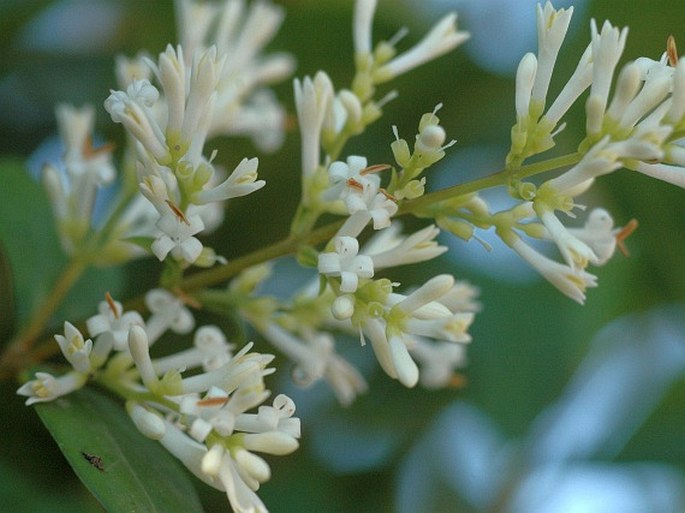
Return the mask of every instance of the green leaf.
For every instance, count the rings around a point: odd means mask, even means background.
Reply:
[[[36,411],[79,478],[109,513],[126,512],[148,513],[201,512],[202,508],[195,490],[179,463],[158,443],[148,439],[139,433],[122,407],[102,393],[91,389],[83,389],[52,402],[35,405]]]
[[[25,319],[47,295],[59,272],[66,262],[54,230],[49,202],[40,184],[30,177],[22,162],[17,160],[3,160],[0,164],[0,175],[2,179],[0,190],[0,239],[5,249],[13,271],[17,297],[17,313],[20,319]]]

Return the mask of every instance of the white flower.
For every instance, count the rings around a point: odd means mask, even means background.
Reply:
[[[469,36],[468,32],[457,31],[457,13],[450,13],[441,19],[424,37],[419,43],[409,50],[399,55],[376,70],[373,76],[376,83],[382,83],[436,58],[452,50],[467,40]]]
[[[433,277],[429,280],[392,307],[406,315],[412,313],[433,301],[439,300],[443,296],[449,292],[454,285],[454,279],[451,275],[444,274]]]
[[[595,287],[597,284],[597,277],[580,269],[574,269],[568,266],[558,263],[539,253],[525,243],[520,238],[516,237],[514,241],[508,244],[547,280],[559,290],[566,295],[577,302],[583,305],[585,298],[585,290],[589,287]]]
[[[374,269],[378,269],[426,261],[434,258],[447,251],[447,247],[438,245],[435,239],[439,233],[439,229],[433,224],[406,237],[398,237],[399,224],[396,229],[392,229],[397,225],[393,224],[387,229],[379,232],[379,240],[375,244],[377,252],[366,249],[366,253],[372,257]],[[384,237],[383,241],[380,237]]]
[[[335,352],[334,338],[326,333],[311,333],[302,339],[298,338],[275,323],[269,323],[262,331],[263,335],[277,348],[296,364],[293,375],[299,385],[308,387],[323,378],[328,381],[341,404],[346,405],[351,404],[359,393],[363,393],[367,389],[365,380],[357,370]]]
[[[679,60],[675,67],[673,75],[673,88],[670,108],[666,116],[667,121],[674,124],[679,124],[685,115],[685,59],[679,59]]]
[[[193,329],[195,322],[192,314],[179,298],[168,291],[163,289],[151,289],[145,296],[145,303],[147,307],[152,314],[146,323],[145,329],[149,339],[149,343],[152,344],[169,328],[176,333],[183,334],[189,333]]]
[[[160,440],[166,434],[166,424],[160,415],[149,410],[140,403],[133,401],[127,401],[126,406],[126,410],[139,431],[147,437],[154,440]]]
[[[159,381],[151,360],[149,352],[149,339],[144,329],[139,326],[132,326],[129,332],[128,341],[129,351],[142,380],[143,384],[151,391],[156,391]]]
[[[256,382],[261,383],[264,375],[272,374],[273,369],[267,369],[267,365],[274,359],[273,355],[256,353],[249,353],[254,343],[248,343],[234,356],[227,363],[216,369],[182,379],[182,390],[183,394],[204,392],[214,387],[218,387],[230,393],[242,386]]]
[[[363,172],[367,167],[367,158],[360,156],[349,156],[346,160],[346,162],[338,161],[331,163],[328,169],[329,181],[330,187],[326,190],[322,196],[324,200],[329,201],[344,200],[349,193],[348,182],[353,181],[361,184],[364,180],[368,180],[380,187],[380,179],[377,174]]]
[[[318,71],[313,80],[306,76],[302,83],[298,79],[294,79],[294,87],[295,101],[301,136],[302,164],[302,171],[303,177],[311,177],[320,164],[320,140],[323,121],[334,93],[332,84],[328,76],[324,72]]]
[[[676,166],[662,163],[650,164],[643,162],[638,162],[636,166],[631,166],[631,168],[643,174],[672,184],[685,189],[685,169],[680,166]]]
[[[531,99],[536,108],[540,109],[538,114],[543,111],[549,85],[556,60],[567,31],[573,12],[573,8],[555,10],[549,0],[543,7],[538,3],[537,8],[538,60],[537,71],[535,75],[535,82],[532,88]]]
[[[207,325],[199,328],[196,332],[194,338],[194,347],[153,361],[153,365],[157,374],[162,376],[167,370],[174,369],[184,370],[201,366],[205,372],[217,369],[230,361],[233,344],[228,344],[223,333],[218,327]]]
[[[377,188],[371,181],[365,180],[362,183],[357,182],[356,186],[349,187],[350,191],[345,198],[345,203],[349,214],[353,215],[360,212],[365,213],[369,220],[373,220],[373,229],[378,230],[388,227],[391,223],[391,217],[397,212],[398,207],[396,202]],[[362,190],[357,189],[360,185]]]
[[[161,164],[165,164],[172,161],[163,131],[154,116],[150,108],[156,103],[159,97],[159,92],[147,79],[133,81],[128,87],[126,91],[112,91],[104,104],[112,119],[116,123],[122,123],[135,139],[141,143],[144,148],[154,156],[155,160]]]
[[[530,102],[533,88],[535,81],[535,77],[537,70],[537,59],[535,55],[527,52],[521,60],[517,69],[515,84],[515,108],[517,115],[517,122],[523,126],[530,113]]]
[[[542,204],[536,204],[536,210],[547,231],[547,233],[556,244],[564,259],[568,265],[575,269],[585,269],[589,263],[597,264],[598,259],[590,247],[572,234],[558,219],[553,210]]]
[[[86,373],[90,372],[92,368],[90,359],[93,343],[90,339],[85,340],[80,331],[69,322],[64,322],[64,336],[60,335],[55,335],[54,337],[58,344],[64,356],[77,372]]]
[[[561,91],[547,111],[543,116],[540,122],[546,124],[551,127],[555,127],[564,115],[581,95],[590,85],[592,81],[592,46],[589,45],[581,57],[577,66],[572,75],[564,85]]]
[[[287,396],[283,394],[279,394],[274,399],[272,406],[260,406],[257,414],[243,413],[238,416],[236,420],[235,429],[239,431],[251,433],[258,433],[272,431],[281,431],[294,438],[300,438],[301,432],[300,419],[293,416],[296,410],[295,403]]]
[[[430,342],[420,337],[416,337],[414,346],[410,349],[410,354],[418,363],[420,367],[420,373],[419,380],[421,385],[428,389],[438,389],[450,386],[453,382],[455,377],[454,369],[459,368],[464,366],[466,362],[466,351],[464,345],[447,342]]]
[[[265,180],[257,180],[257,176],[258,158],[252,158],[250,159],[244,158],[225,181],[218,185],[198,192],[193,196],[193,203],[200,205],[247,195],[265,186]]]
[[[58,397],[66,395],[84,386],[88,379],[88,375],[84,373],[71,371],[63,376],[55,377],[48,373],[41,372],[37,372],[34,379],[24,384],[17,390],[17,394],[28,397],[25,403],[27,406],[39,402],[44,402],[51,401]]]
[[[358,255],[359,249],[359,244],[356,238],[343,236],[335,239],[335,252],[323,253],[319,254],[318,266],[320,274],[331,276],[340,276],[341,280],[340,289],[342,292],[351,293],[357,290],[359,278],[372,278],[374,274],[373,263],[371,257],[364,255]]]
[[[135,311],[124,312],[121,303],[112,300],[107,293],[107,300],[99,303],[98,309],[99,313],[87,319],[86,324],[89,333],[91,337],[96,337],[96,346],[101,338],[111,337],[114,350],[121,351],[127,348],[127,341],[129,329],[134,325],[140,326],[144,326],[145,324],[140,314]]]
[[[471,341],[471,336],[466,332],[473,321],[474,313],[468,313],[455,313],[450,316],[433,319],[427,319],[413,318],[408,320],[405,325],[405,332],[409,334],[416,335],[442,340],[448,341],[452,343],[467,343]]]
[[[268,513],[266,507],[251,487],[248,486],[243,479],[229,453],[225,452],[222,459],[218,473],[218,477],[223,487],[226,491],[229,501],[231,505],[237,513]]]
[[[76,182],[72,186],[72,190],[79,190],[79,194],[84,194],[83,187],[78,185],[79,179],[89,181],[91,187],[100,186],[111,183],[116,178],[116,172],[112,163],[111,146],[106,146],[101,149],[92,148],[92,136],[95,120],[95,111],[92,105],[86,105],[79,109],[67,104],[58,104],[55,110],[59,132],[65,147],[64,160],[67,171],[71,179]]]
[[[606,151],[609,147],[609,137],[607,136],[594,145],[575,166],[557,177],[546,182],[544,186],[552,187],[555,191],[564,192],[570,190],[597,177],[611,172],[621,167],[621,163],[617,161],[619,156],[614,152],[610,151]]]
[[[353,17],[353,37],[355,54],[362,56],[371,54],[372,48],[372,29],[373,21],[377,0],[356,0]]]
[[[615,251],[617,244],[616,236],[620,230],[614,228],[614,221],[610,214],[605,210],[601,208],[596,208],[590,213],[586,222],[583,228],[571,228],[567,231],[589,246],[593,251],[597,258],[594,265],[602,265],[608,261]]]
[[[177,260],[184,260],[189,263],[193,263],[199,256],[203,248],[202,243],[193,236],[204,229],[204,225],[201,219],[198,215],[190,215],[182,219],[174,212],[170,211],[163,215],[159,220],[156,225],[162,232],[152,244],[151,249],[160,261],[163,261],[169,253]]]
[[[586,104],[586,128],[588,135],[595,135],[601,132],[603,119],[606,108],[611,82],[616,66],[625,46],[627,35],[627,28],[620,30],[612,25],[607,21],[603,24],[601,32],[598,32],[596,23],[593,19],[591,23],[592,39],[592,49],[593,75],[591,91]]]

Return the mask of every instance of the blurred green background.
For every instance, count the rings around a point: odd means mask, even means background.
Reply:
[[[601,287],[589,291],[586,304],[581,308],[512,260],[491,255],[473,240],[428,266],[403,270],[397,281],[416,283],[438,272],[450,272],[479,286],[484,309],[475,317],[464,389],[435,392],[406,390],[377,370],[368,358],[370,350],[349,342],[342,351],[365,368],[371,391],[345,411],[336,405],[324,388],[293,392],[285,369],[270,385],[294,394],[303,419],[303,447],[293,456],[271,459],[273,478],[259,493],[273,511],[375,512],[380,511],[501,511],[542,512],[685,511],[681,479],[685,469],[685,407],[683,303],[685,299],[685,191],[623,170],[601,179],[586,203],[609,208],[619,226],[637,217],[641,227],[628,241],[631,257],[617,256],[597,273]],[[0,151],[5,169],[14,168],[55,132],[53,109],[57,101],[97,105],[97,131],[106,140],[123,141],[121,127],[110,122],[101,104],[115,85],[112,62],[117,53],[133,55],[143,48],[154,55],[175,39],[173,9],[168,0],[78,1],[1,0],[0,9]],[[389,162],[393,124],[409,139],[421,115],[443,101],[439,115],[448,135],[459,141],[436,168],[436,182],[447,186],[498,170],[507,151],[513,118],[513,69],[522,52],[508,58],[508,51],[535,51],[534,19],[532,2],[379,0],[374,39],[390,38],[399,27],[408,26],[407,48],[446,10],[460,7],[460,27],[481,34],[469,45],[393,82],[401,96],[386,107],[386,115],[361,137],[352,140],[344,154],[365,154],[371,162]],[[3,442],[0,446],[0,504],[12,504],[15,512],[58,511],[98,511],[99,506],[84,491],[36,416],[15,394],[17,383],[2,383]],[[299,137],[293,128],[280,151],[260,158],[260,175],[269,184],[258,195],[230,203],[225,229],[209,238],[216,251],[229,259],[286,236],[299,191]],[[669,33],[685,48],[685,2],[597,0],[579,5],[552,81],[552,93],[560,89],[589,40],[589,19],[631,27],[623,62],[643,55],[659,59]],[[271,49],[291,51],[298,60],[297,77],[326,70],[338,88],[348,86],[352,75],[351,21],[352,1],[282,0],[287,19]],[[0,183],[2,241],[14,272],[17,309],[22,318],[49,284],[50,272],[39,264],[56,242],[41,197],[30,203],[13,204],[15,173],[6,172]],[[92,271],[78,284],[64,313],[79,319],[91,314],[105,284],[124,298],[157,279],[157,263],[148,260],[131,264],[122,272]],[[547,437],[562,444],[586,438],[586,450],[574,450],[558,467],[556,492],[570,490],[567,502],[544,493],[539,501],[521,484],[547,466],[538,443],[564,418],[575,431]],[[604,480],[645,487],[642,500],[652,492],[650,478],[666,491],[642,509],[614,509],[607,495],[597,510],[582,501],[591,489],[563,484],[579,467],[598,484]],[[211,141],[219,151],[217,161],[230,166],[257,152],[247,140]],[[570,152],[583,133],[582,105],[571,112],[555,153]],[[227,511],[226,497],[197,483],[207,511]],[[291,81],[276,87],[277,95],[294,117]],[[427,448],[432,443],[444,448],[445,463],[435,464]],[[11,309],[0,313],[6,331],[14,325]],[[608,364],[627,361],[625,354],[639,356],[617,370]],[[589,407],[572,410],[579,396]],[[564,407],[578,415],[563,417]],[[464,441],[457,449],[448,441]]]

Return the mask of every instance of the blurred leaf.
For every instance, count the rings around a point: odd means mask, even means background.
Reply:
[[[16,313],[14,301],[14,293],[11,270],[9,263],[9,259],[6,254],[3,246],[0,243],[0,312],[3,312],[0,316],[0,343],[8,339],[14,333],[16,322]]]
[[[162,446],[140,434],[120,405],[101,393],[88,389],[83,389],[53,402],[36,405],[36,410],[77,475],[109,513],[136,511],[138,513],[151,512],[168,513],[202,511],[198,497],[189,479],[172,457]]]
[[[47,296],[59,274],[67,263],[55,231],[49,201],[41,185],[30,177],[21,161],[14,159],[0,160],[0,174],[3,178],[3,184],[0,188],[0,242],[4,247],[12,269],[17,301],[15,306],[18,319],[22,322]],[[98,302],[103,300],[106,291],[117,297],[124,287],[123,270],[114,268],[98,269],[93,268],[87,270],[67,297],[58,313],[58,317],[74,319],[94,313]]]
[[[2,160],[0,164],[0,174],[3,178],[3,183],[0,189],[0,241],[4,246],[13,271],[18,301],[16,307],[19,318],[23,319],[36,307],[47,294],[65,260],[53,227],[49,203],[41,185],[29,177],[22,162],[17,160]]]

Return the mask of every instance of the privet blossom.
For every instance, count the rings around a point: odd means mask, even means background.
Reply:
[[[573,73],[555,96],[549,89],[574,9],[555,9],[550,2],[537,6],[538,50],[522,57],[517,71],[511,146],[503,171],[486,183],[507,187],[515,205],[497,212],[472,187],[426,193],[431,170],[454,144],[437,116],[442,105],[431,100],[416,128],[391,126],[387,160],[379,162],[345,151],[346,143],[380,118],[399,92],[378,92],[390,81],[450,52],[468,39],[469,33],[457,29],[457,13],[446,14],[412,47],[400,50],[401,36],[374,44],[372,29],[377,0],[356,0],[352,26],[355,74],[347,85],[334,84],[325,70],[293,80],[294,109],[300,138],[301,198],[287,239],[234,265],[205,244],[204,236],[222,223],[226,201],[256,195],[266,184],[259,176],[259,157],[228,158],[207,147],[216,136],[248,135],[259,150],[276,150],[284,136],[286,113],[268,86],[292,75],[295,60],[290,54],[263,52],[283,21],[284,11],[268,2],[178,0],[179,41],[155,56],[118,57],[116,67],[117,84],[103,104],[106,111],[126,132],[126,156],[118,168],[110,143],[93,147],[94,107],[57,106],[58,130],[65,148],[62,164],[47,164],[42,174],[63,250],[88,265],[112,265],[151,255],[162,264],[161,282],[130,310],[103,291],[104,299],[84,324],[66,322],[54,339],[68,365],[59,375],[41,371],[16,391],[30,404],[50,401],[94,383],[121,396],[132,422],[143,435],[157,441],[205,483],[226,493],[232,509],[239,512],[267,511],[256,492],[272,475],[266,456],[284,456],[298,449],[301,432],[294,402],[282,393],[272,397],[267,385],[276,350],[292,362],[292,380],[305,388],[323,379],[345,407],[368,389],[365,375],[337,351],[347,338],[373,352],[383,373],[406,387],[442,388],[460,386],[470,328],[480,308],[477,288],[442,272],[418,284],[401,284],[394,268],[434,260],[448,249],[437,241],[442,229],[467,241],[489,228],[558,290],[581,305],[598,280],[589,268],[607,264],[638,224],[633,219],[620,228],[604,207],[586,208],[581,197],[603,176],[623,168],[685,187],[685,152],[679,138],[685,127],[685,67],[672,40],[661,58],[640,57],[618,69],[628,30],[591,21],[589,43]],[[525,166],[527,158],[552,150],[568,110],[587,90],[585,136],[562,169]],[[280,299],[262,292],[262,285],[276,277],[269,259],[293,253],[310,275],[290,297]],[[196,326],[194,308],[248,324],[256,341],[239,345],[214,325]],[[96,195],[115,180],[121,184],[107,213],[94,213]],[[170,331],[188,340],[188,348],[160,357],[155,354]],[[407,232],[398,217],[410,214],[427,222]],[[531,239],[549,242],[559,256],[539,251]],[[190,267],[210,269],[185,276]],[[325,217],[338,219],[322,229]],[[535,183],[526,178],[545,172]],[[208,288],[228,280],[226,288]]]

